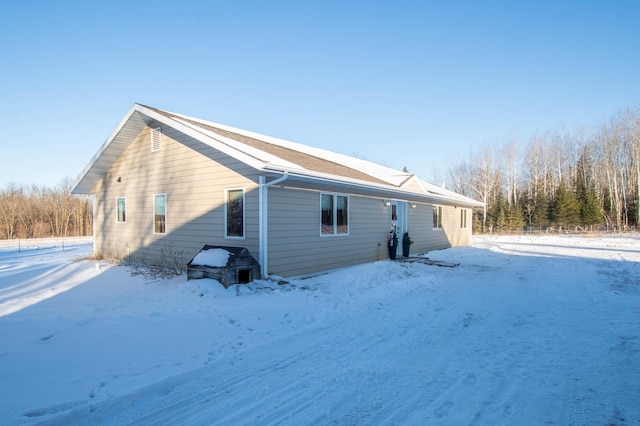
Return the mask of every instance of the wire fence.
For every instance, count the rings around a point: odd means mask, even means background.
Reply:
[[[474,230],[473,234],[476,235],[565,235],[581,235],[594,236],[627,235],[636,234],[639,232],[632,227],[623,230],[619,229],[607,229],[606,227],[602,227],[590,229],[578,227],[576,228],[564,228],[542,227],[526,227],[521,229],[480,232]]]
[[[87,237],[46,238],[20,239],[0,240],[0,251],[16,251],[20,252],[29,250],[48,249],[53,249],[58,248],[62,251],[69,248],[93,243],[93,239],[92,235]]]

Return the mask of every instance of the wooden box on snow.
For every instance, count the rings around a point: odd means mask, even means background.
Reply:
[[[245,247],[237,247],[205,245],[200,251],[187,265],[187,280],[195,279],[208,278],[217,280],[226,288],[233,284],[243,284],[248,283],[256,279],[261,279],[260,265]],[[229,253],[225,261],[225,251]]]

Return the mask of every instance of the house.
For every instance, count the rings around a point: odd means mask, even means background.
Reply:
[[[205,245],[244,247],[258,260],[263,276],[299,276],[388,258],[387,240],[393,225],[400,237],[408,229],[414,241],[412,253],[468,244],[471,238],[472,209],[482,203],[430,184],[412,174],[391,169],[363,160],[138,104],[134,104],[75,181],[72,193],[94,195],[95,253],[104,257],[142,262],[159,262],[168,257],[186,263]]]

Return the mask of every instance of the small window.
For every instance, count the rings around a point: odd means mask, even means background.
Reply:
[[[226,237],[235,237],[244,238],[244,189],[228,189],[226,192],[226,208],[225,212],[226,220]]]
[[[333,234],[333,204],[334,196],[327,194],[321,194],[321,235],[329,235]]]
[[[349,197],[345,195],[331,194],[321,194],[321,235],[347,235],[349,232]]]
[[[460,227],[463,228],[467,228],[467,210],[465,209],[461,209],[461,222]]]
[[[154,197],[154,233],[159,234],[166,234],[166,194],[155,194]]]
[[[116,205],[117,215],[116,219],[117,223],[125,223],[126,221],[126,198],[124,197],[117,197],[116,200]]]
[[[159,151],[161,148],[162,136],[162,131],[161,126],[151,130],[151,150],[152,152]]]
[[[433,206],[433,228],[436,229],[441,229],[442,227],[442,207],[440,206]]]

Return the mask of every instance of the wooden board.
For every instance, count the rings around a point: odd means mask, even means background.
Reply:
[[[401,262],[416,263],[420,263],[444,267],[455,267],[459,265],[459,263],[454,263],[442,261],[432,260],[427,258],[421,257],[409,257],[407,258],[400,258],[397,260]]]

